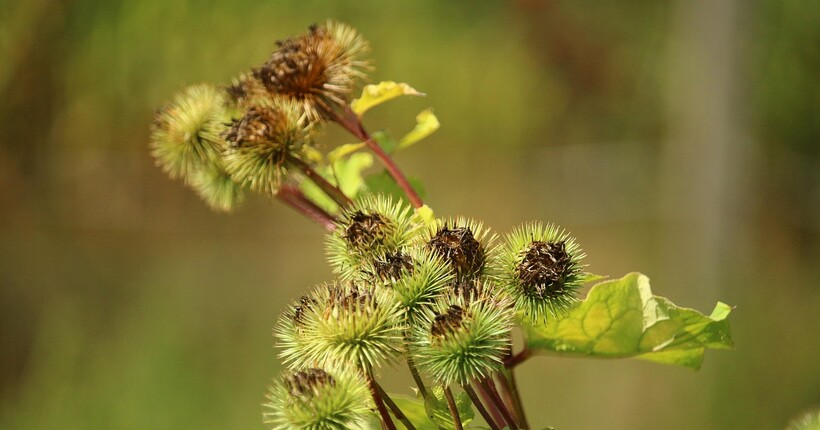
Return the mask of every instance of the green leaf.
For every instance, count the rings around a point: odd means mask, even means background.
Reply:
[[[397,143],[392,138],[386,131],[377,131],[372,134],[372,137],[376,142],[387,154],[391,154],[395,151],[397,147]]]
[[[351,102],[351,109],[360,117],[368,110],[373,107],[390,100],[403,95],[424,96],[425,94],[417,91],[405,83],[398,83],[391,81],[383,81],[376,85],[366,85],[363,89],[361,97],[356,99]]]
[[[444,393],[444,390],[440,387],[433,387],[428,393],[425,403],[425,407],[428,417],[441,429],[449,430],[455,428]],[[474,418],[474,414],[471,401],[466,393],[465,392],[454,393],[454,397],[456,405],[462,424],[466,426]]]
[[[437,430],[440,428],[428,417],[423,400],[419,399],[415,399],[408,396],[389,394],[391,399],[393,400],[409,420],[413,423],[417,430]],[[401,423],[397,422],[397,426],[401,426]]]
[[[404,149],[435,132],[441,126],[436,116],[433,113],[431,108],[423,111],[416,116],[416,121],[417,123],[413,130],[399,140],[397,149]]]
[[[333,163],[333,169],[327,166],[316,170],[331,183],[337,184],[337,178],[339,188],[349,197],[353,199],[361,192],[365,185],[365,181],[362,172],[373,165],[373,156],[369,153],[355,153],[348,158],[337,160]],[[300,188],[305,195],[307,197],[322,208],[332,213],[338,212],[338,205],[310,180],[305,180],[300,183]]]
[[[364,180],[368,192],[373,193],[379,193],[389,195],[396,199],[407,201],[407,197],[399,186],[395,182],[386,170],[381,171],[367,176]],[[408,181],[420,197],[425,198],[425,192],[423,184],[416,178],[412,177],[408,177]]]
[[[719,301],[710,317],[692,309],[678,307],[666,298],[652,295],[648,277],[638,273],[631,273],[620,279],[603,282],[593,287],[586,298],[563,318],[544,325],[525,327],[528,347],[535,352],[548,352],[571,356],[610,358],[632,357],[667,364],[672,364],[697,369],[701,367],[705,349],[731,349],[732,345],[728,317],[731,307]]]
[[[328,162],[332,164],[342,159],[347,156],[352,154],[365,147],[366,147],[366,143],[362,142],[357,143],[350,143],[341,145],[329,152],[327,156]]]

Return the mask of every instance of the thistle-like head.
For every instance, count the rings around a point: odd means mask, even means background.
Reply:
[[[428,374],[436,381],[445,385],[453,383],[463,384],[475,379],[482,379],[500,368],[511,345],[511,331],[513,324],[513,312],[504,296],[494,293],[495,287],[488,283],[481,283],[468,294],[450,294],[436,304],[434,309],[425,313],[420,322],[413,326],[413,338],[411,351],[419,368]]]
[[[293,367],[342,363],[364,369],[374,368],[393,358],[402,348],[402,335],[405,329],[404,320],[401,307],[390,293],[365,284],[348,282],[324,284],[316,288],[312,293],[293,305],[279,321],[275,333],[279,340],[277,346],[283,349],[280,355],[288,366]]]
[[[495,235],[490,234],[489,230],[483,227],[482,223],[464,218],[458,218],[447,220],[439,220],[429,227],[424,239],[427,248],[446,262],[454,273],[457,281],[471,281],[487,273],[488,261],[494,256],[494,245]]]
[[[228,129],[222,135],[227,145],[223,158],[226,171],[235,181],[255,191],[267,193],[274,193],[288,176],[293,159],[306,159],[305,152],[310,145],[311,131],[298,105],[290,100],[263,98],[255,100],[254,104],[247,108],[241,116],[233,121]]]
[[[273,425],[272,429],[295,429],[314,430],[318,429],[339,430],[363,427],[370,411],[371,401],[363,377],[354,370],[343,370],[330,367],[325,369],[319,368],[306,368],[299,370],[288,370],[270,387],[266,397],[268,401],[263,405],[265,409],[263,416],[264,422]]]
[[[253,76],[272,94],[283,96],[298,102],[311,120],[324,119],[349,101],[351,93],[364,77],[370,63],[363,57],[369,50],[369,45],[352,27],[333,21],[328,21],[320,25],[311,26],[307,33],[278,42],[279,47],[265,64],[253,70]]]
[[[152,126],[151,146],[152,154],[159,166],[174,179],[181,178],[190,183],[197,172],[217,161],[223,147],[220,135],[225,129],[226,113],[226,95],[221,89],[209,84],[199,84],[188,87],[173,97],[172,101],[158,111],[155,116]]]
[[[344,209],[340,215],[336,229],[328,234],[326,242],[326,250],[329,261],[334,270],[341,278],[346,280],[359,278],[365,265],[377,258],[390,258],[385,256],[401,257],[397,255],[409,241],[419,227],[411,221],[411,208],[399,200],[394,202],[390,196],[368,195],[359,199],[352,205]],[[401,264],[397,260],[392,263]]]
[[[580,261],[585,256],[575,240],[559,227],[550,224],[532,223],[518,228],[505,237],[505,244],[498,260],[497,274],[499,285],[504,288],[512,299],[518,314],[534,321],[545,322],[548,317],[560,314],[577,301],[575,294],[589,276]]]

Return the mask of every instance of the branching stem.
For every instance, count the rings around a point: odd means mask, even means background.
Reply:
[[[288,162],[304,173],[304,175],[320,188],[326,195],[332,199],[342,208],[352,204],[352,200],[337,186],[329,182],[320,174],[308,164],[304,161],[295,157],[288,157]]]
[[[377,409],[379,413],[383,430],[397,430],[397,429],[390,416],[385,405],[384,400],[381,395],[379,387],[370,371],[366,369],[365,373],[365,378]]]
[[[476,408],[492,430],[500,430],[502,427],[487,410],[481,402],[474,389],[468,384],[464,384],[462,387],[469,397]]]
[[[394,413],[392,414],[401,421],[407,430],[415,430],[414,426],[407,416],[403,413],[396,403],[392,400],[387,392],[376,382],[376,386],[382,399],[390,410]]]

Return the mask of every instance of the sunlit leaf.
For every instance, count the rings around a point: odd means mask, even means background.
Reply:
[[[362,149],[366,147],[366,143],[362,142],[357,143],[350,143],[341,145],[329,152],[327,156],[328,162],[332,164],[339,160]]]
[[[728,316],[732,309],[720,301],[709,317],[691,309],[678,307],[666,298],[652,295],[648,277],[638,273],[631,273],[620,279],[603,282],[593,287],[586,298],[563,318],[543,325],[525,327],[528,347],[535,352],[547,352],[573,356],[610,358],[631,357],[697,369],[701,366],[705,349],[728,349],[732,347]]]
[[[431,108],[423,111],[416,116],[416,127],[398,141],[398,149],[404,149],[435,132],[441,126],[436,116],[433,113]]]
[[[361,97],[353,100],[351,103],[352,110],[360,117],[368,110],[373,107],[390,100],[403,95],[424,96],[424,93],[419,92],[405,83],[398,83],[391,81],[384,81],[374,85],[366,85],[363,89]]]
[[[365,180],[362,174],[363,171],[372,166],[373,162],[373,156],[369,153],[355,153],[348,158],[337,160],[333,163],[333,169],[326,167],[318,169],[319,173],[332,184],[337,184],[337,179],[339,188],[349,197],[353,199],[361,192],[365,185]],[[338,212],[338,205],[330,198],[317,186],[311,181],[306,179],[300,183],[300,188],[305,195],[320,207],[331,213]]]

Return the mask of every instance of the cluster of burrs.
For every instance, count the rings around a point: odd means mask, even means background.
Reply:
[[[363,57],[369,46],[353,28],[329,20],[296,37],[280,42],[268,61],[224,86],[202,84],[187,88],[157,113],[153,126],[152,151],[158,163],[172,178],[179,178],[199,193],[212,208],[228,211],[240,203],[246,190],[272,195],[324,226],[328,231],[326,251],[337,280],[320,285],[291,305],[274,330],[287,371],[271,385],[264,419],[278,429],[343,429],[364,427],[376,416],[384,429],[394,429],[393,416],[411,430],[414,425],[376,381],[376,370],[405,360],[431,418],[442,428],[459,428],[470,418],[461,416],[452,390],[465,394],[492,429],[528,427],[509,364],[528,351],[513,354],[512,335],[515,325],[541,324],[568,309],[576,300],[576,290],[589,278],[580,262],[584,255],[574,240],[558,227],[532,222],[513,231],[501,241],[479,222],[463,218],[435,219],[399,169],[371,137],[350,105],[350,96],[370,65]],[[323,157],[313,142],[317,128],[332,122],[350,132],[373,152],[411,204],[380,194],[366,194],[352,200],[328,174],[316,171]],[[309,180],[337,206],[334,212],[321,208],[298,187]]]
[[[395,428],[390,412],[408,428],[415,428],[376,381],[375,369],[405,361],[415,381],[418,395],[431,403],[445,405],[451,414],[436,423],[445,428],[460,428],[462,420],[453,400],[453,388],[465,392],[492,428],[526,428],[526,420],[516,403],[505,363],[513,357],[512,334],[516,324],[543,324],[576,302],[575,293],[588,276],[580,262],[584,256],[575,241],[559,228],[538,223],[527,224],[513,231],[501,241],[479,222],[463,218],[423,221],[403,202],[379,195],[367,195],[344,209],[326,240],[327,255],[337,280],[321,285],[291,304],[274,329],[281,357],[289,369],[270,391],[267,418],[279,428],[356,428],[367,421],[373,407],[379,414],[384,428]],[[325,382],[321,392],[308,388],[317,384],[303,372],[323,372],[348,382],[332,386]],[[311,416],[303,413],[306,395],[283,400],[282,393],[293,392],[294,378],[305,381],[297,392],[312,393]],[[341,402],[357,392],[363,403]],[[348,410],[332,409],[330,405],[349,404]],[[300,406],[290,408],[289,400]]]
[[[313,26],[303,35],[277,42],[278,48],[265,63],[239,76],[229,85],[198,84],[186,88],[156,113],[152,133],[152,152],[158,164],[174,179],[181,179],[192,188],[214,209],[228,212],[241,203],[247,190],[273,195],[309,215],[318,209],[294,186],[308,178],[340,205],[350,203],[341,191],[315,171],[314,161],[320,156],[314,144],[314,136],[322,124],[331,121],[343,121],[350,116],[348,105],[351,95],[365,76],[370,63],[362,57],[369,49],[368,43],[351,27],[332,21]]]

